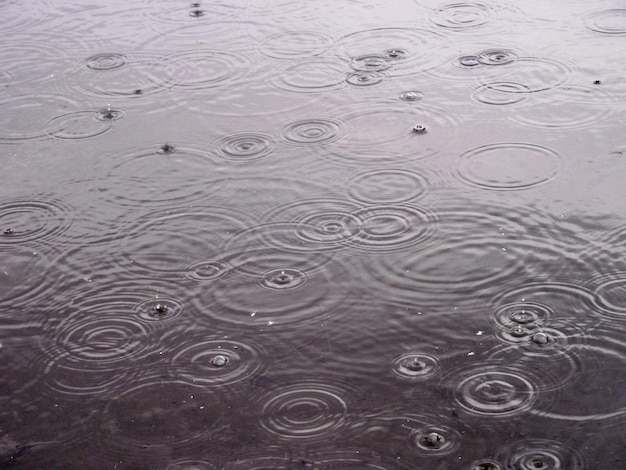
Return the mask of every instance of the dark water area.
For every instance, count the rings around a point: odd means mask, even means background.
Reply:
[[[626,116],[626,4],[616,1],[498,2],[319,0],[197,2],[161,0],[111,1],[0,0],[0,418],[0,469],[312,469],[626,470],[626,140],[623,121]]]

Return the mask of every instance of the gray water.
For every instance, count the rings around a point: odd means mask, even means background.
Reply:
[[[0,13],[0,467],[27,469],[599,469],[626,469],[626,257],[625,112],[626,7],[621,1],[481,2],[327,0],[199,2],[154,0],[120,1],[3,0]]]

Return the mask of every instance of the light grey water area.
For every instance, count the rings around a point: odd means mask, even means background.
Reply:
[[[225,0],[220,3],[161,0],[0,1],[0,469],[420,470],[615,470],[626,469],[626,83],[626,4],[620,1]]]

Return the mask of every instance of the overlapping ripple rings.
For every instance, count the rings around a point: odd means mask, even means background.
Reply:
[[[301,59],[320,55],[332,46],[333,39],[326,34],[318,31],[287,31],[273,34],[265,38],[260,45],[260,52],[269,57],[280,59]]]
[[[446,44],[445,37],[434,31],[428,29],[396,27],[398,28],[378,28],[353,32],[337,40],[336,46],[345,56],[347,60],[352,61],[361,57],[374,55],[381,58],[390,77],[410,74],[419,70],[421,72],[439,64],[439,55],[432,51],[438,47]]]
[[[127,235],[120,243],[122,257],[119,261],[128,269],[154,277],[159,275],[186,274],[192,263],[205,261],[207,258],[218,259],[223,245],[236,233],[241,231],[251,224],[251,218],[243,212],[215,205],[210,207],[194,206],[188,209],[164,209],[146,214],[136,219],[130,228],[126,231]]]
[[[455,168],[455,176],[464,183],[483,189],[500,191],[529,189],[549,182],[555,178],[561,169],[562,164],[560,155],[551,149],[540,145],[525,143],[496,143],[475,148],[461,155]]]
[[[395,162],[415,160],[440,154],[455,141],[454,129],[460,125],[459,118],[433,106],[419,104],[408,107],[405,102],[377,100],[356,101],[349,106],[337,110],[336,114],[347,124],[351,137],[349,141],[339,140],[329,147],[329,154],[323,156],[334,162],[340,162],[351,165],[377,164],[386,164],[391,158]],[[417,125],[424,129],[420,133],[413,130]]]
[[[486,30],[493,32],[503,28],[506,22],[509,17],[519,15],[519,11],[509,5],[500,6],[487,3],[473,2],[454,2],[445,4],[435,9],[431,15],[430,19],[432,23],[439,27],[456,32],[463,33],[479,32],[483,35]]]
[[[284,385],[258,399],[261,406],[260,425],[263,431],[274,438],[290,441],[304,440],[308,443],[315,442],[323,442],[341,434],[348,422],[348,400],[345,390],[330,384],[305,381],[301,383]]]
[[[626,9],[609,9],[594,12],[588,15],[585,19],[585,25],[592,31],[603,34],[612,35],[626,35]]]
[[[415,200],[424,194],[428,188],[429,182],[426,176],[421,173],[405,169],[376,169],[360,173],[348,183],[348,193],[350,197],[361,202],[378,204],[400,203]]]
[[[124,207],[136,207],[137,204],[161,206],[194,201],[206,196],[221,173],[219,165],[212,159],[207,151],[181,143],[162,142],[143,145],[136,149],[132,149],[127,152],[102,159],[100,165],[107,176],[95,184],[99,195],[113,204]]]
[[[546,439],[523,439],[517,441],[506,447],[498,452],[498,459],[504,463],[504,468],[508,469],[531,470],[539,469],[552,470],[566,469],[571,470],[582,470],[587,467],[587,463],[581,456],[578,451],[560,442]]]
[[[289,145],[300,146],[311,146],[324,145],[342,138],[346,135],[346,126],[344,122],[336,118],[328,117],[311,117],[290,122],[284,125],[281,131],[282,140]]]
[[[612,319],[618,320],[626,318],[626,306],[623,301],[626,295],[626,272],[612,272],[614,273],[599,275],[593,278],[593,289],[595,296],[595,302],[601,313]]]
[[[245,56],[223,51],[200,50],[198,51],[191,51],[175,54],[167,57],[167,73],[169,82],[173,87],[191,90],[202,90],[214,88],[220,86],[231,86],[244,79],[249,68],[249,61]]]
[[[275,145],[275,137],[269,134],[257,132],[240,132],[220,137],[214,143],[216,150],[217,157],[230,162],[241,163],[262,159],[268,157],[273,153]]]
[[[391,366],[392,371],[396,376],[406,380],[420,380],[429,378],[438,373],[441,367],[439,359],[433,355],[422,353],[407,353],[393,359]]]

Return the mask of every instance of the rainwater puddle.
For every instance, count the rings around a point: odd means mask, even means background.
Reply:
[[[623,54],[626,12],[614,2],[552,2],[545,4],[411,0],[401,2],[252,0],[247,2],[115,1],[79,7],[56,0],[39,0],[27,6],[12,0],[1,2],[0,113],[0,462],[1,468],[174,469],[370,469],[624,469],[623,444],[626,440],[626,251]]]

